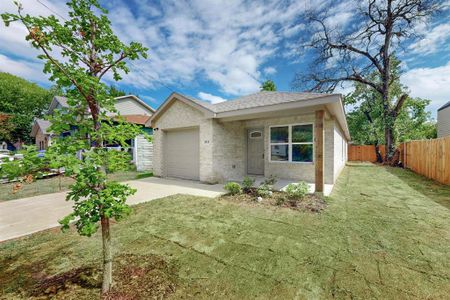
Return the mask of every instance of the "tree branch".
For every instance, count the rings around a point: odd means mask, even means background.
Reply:
[[[404,102],[407,100],[408,96],[407,94],[403,94],[398,100],[394,108],[394,112],[397,114],[398,114],[403,106]]]
[[[126,55],[122,52],[120,56],[117,60],[112,63],[101,72],[98,78],[101,79],[106,72],[107,72],[113,67],[126,58],[127,58],[127,55]]]

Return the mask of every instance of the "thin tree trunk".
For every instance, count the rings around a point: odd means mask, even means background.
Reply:
[[[109,219],[103,215],[101,217],[102,240],[103,246],[103,274],[102,293],[104,294],[110,291],[112,283],[112,255],[110,231],[110,226]]]
[[[380,151],[380,147],[378,141],[375,144],[375,150],[378,164],[379,163],[383,163],[383,158]]]

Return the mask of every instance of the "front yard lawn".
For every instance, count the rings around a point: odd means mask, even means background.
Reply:
[[[405,171],[376,166],[353,165],[345,168],[324,211],[317,213],[216,199],[179,195],[135,206],[133,214],[126,220],[113,226],[113,240],[115,252],[115,292],[110,296],[124,299],[179,298],[209,299],[214,298],[240,299],[257,298],[271,299],[314,298],[375,298],[384,299],[425,298],[430,299],[447,298],[450,292],[450,210],[433,199],[437,193],[426,193],[428,180],[403,176]],[[65,234],[53,229],[24,238],[0,244],[0,298],[20,298],[54,296],[60,299],[94,299],[99,293],[98,285],[101,259],[101,242],[98,234],[91,238],[79,237],[73,230]],[[446,194],[450,198],[450,190],[441,186],[439,197]],[[415,189],[410,180],[421,187]]]
[[[46,194],[66,191],[70,185],[75,181],[72,178],[60,176],[62,177],[52,177],[43,179],[39,179],[29,184],[23,183],[21,188],[15,193],[13,191],[13,187],[15,183],[0,184],[0,202],[5,201]],[[126,171],[112,173],[108,175],[111,180],[124,181],[142,178],[152,174],[148,172]]]

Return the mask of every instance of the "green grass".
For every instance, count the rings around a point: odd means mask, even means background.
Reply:
[[[69,177],[60,177],[53,177],[44,179],[40,179],[30,184],[23,183],[21,189],[17,191],[19,192],[13,193],[13,189],[14,183],[0,184],[0,202],[4,201],[17,199],[45,194],[53,193],[67,190],[70,185],[75,181]],[[118,172],[108,175],[110,179],[118,181],[124,181],[143,178],[148,177],[154,175],[150,172],[125,171],[121,172]]]
[[[154,297],[207,299],[216,298],[239,299],[259,298],[268,299],[369,298],[388,299],[423,298],[432,299],[447,298],[450,291],[450,210],[434,199],[448,193],[448,189],[441,186],[438,192],[428,193],[428,180],[408,174],[404,171],[366,164],[366,166],[347,166],[340,177],[328,202],[328,207],[321,215],[287,209],[242,204],[183,195],[178,195],[136,206],[131,217],[112,227],[115,258],[115,278],[122,293],[139,290],[136,285],[155,289],[146,293],[144,299]],[[101,257],[101,242],[98,234],[90,238],[80,237],[73,231],[64,234],[55,229],[13,241],[0,243],[0,291],[5,298],[29,297],[43,281],[53,275],[69,276],[67,272],[84,268],[92,268],[95,275],[83,275],[97,280],[95,284],[86,284],[86,278],[77,283],[67,284],[56,296],[60,299],[90,299],[99,295],[98,280]]]

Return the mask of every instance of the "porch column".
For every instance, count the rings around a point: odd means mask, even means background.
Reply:
[[[315,163],[315,192],[323,193],[324,189],[324,160],[323,156],[324,150],[324,110],[319,110],[315,112],[314,142],[315,140],[315,155],[314,159]]]

